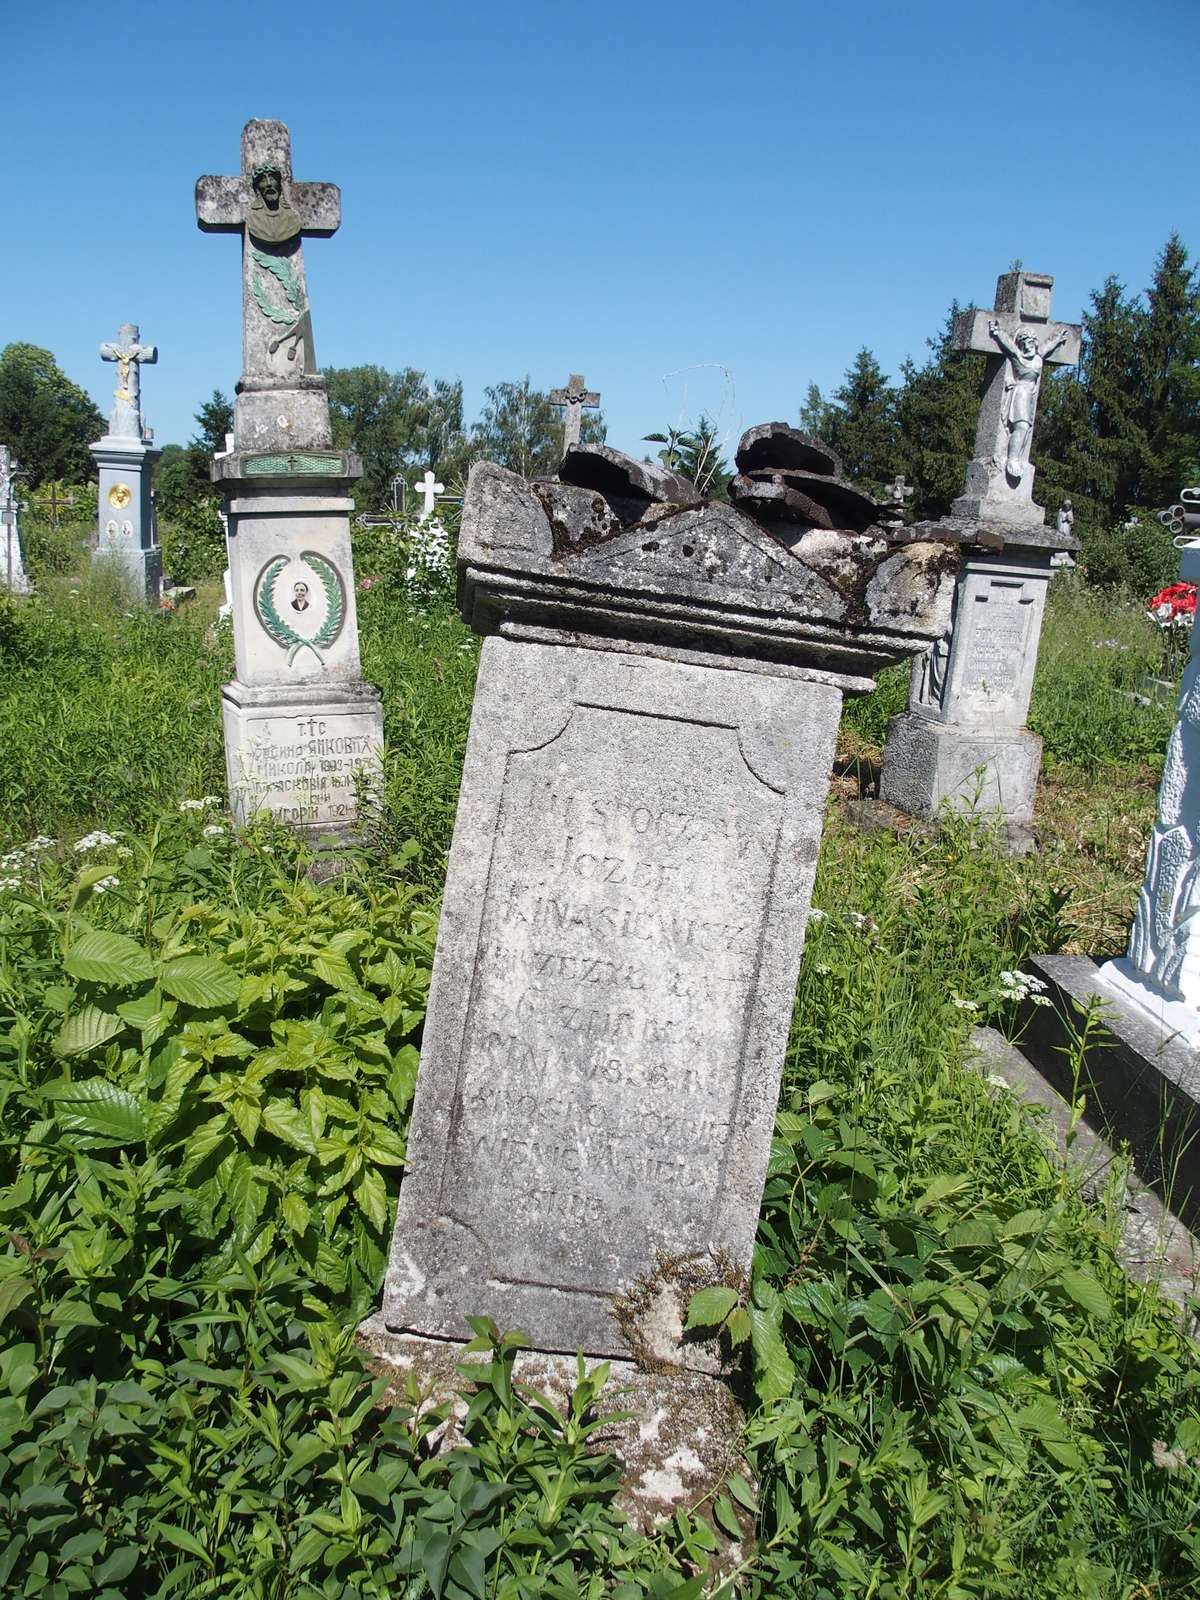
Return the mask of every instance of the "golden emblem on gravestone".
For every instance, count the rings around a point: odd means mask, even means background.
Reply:
[[[108,493],[108,500],[111,506],[117,509],[123,509],[131,503],[133,497],[131,489],[125,483],[115,483]]]

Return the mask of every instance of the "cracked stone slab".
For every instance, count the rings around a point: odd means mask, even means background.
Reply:
[[[779,421],[754,426],[745,432],[740,440],[735,459],[739,473],[748,474],[760,470],[791,469],[833,477],[842,477],[843,464],[837,452],[823,441]]]

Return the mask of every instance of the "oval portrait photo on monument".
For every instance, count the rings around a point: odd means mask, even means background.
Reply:
[[[279,553],[266,562],[256,582],[254,592],[254,613],[262,629],[287,655],[287,666],[316,661],[325,666],[324,652],[337,640],[346,614],[346,590],[344,581],[335,564],[317,552],[305,551],[293,556]]]

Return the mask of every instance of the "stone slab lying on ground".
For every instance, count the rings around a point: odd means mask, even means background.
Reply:
[[[1083,956],[1053,955],[1032,957],[1026,967],[1046,984],[1053,1006],[1038,1006],[1027,1000],[1021,1010],[1022,1052],[1064,1098],[1086,1093],[1092,1123],[1114,1141],[1128,1141],[1138,1174],[1188,1226],[1200,1226],[1200,1054],[1169,1038],[1152,1019],[1120,1008],[1098,979],[1097,963]],[[1090,1038],[1083,1065],[1084,1078],[1077,1086],[1069,1076],[1069,1055],[1081,1024],[1081,1011],[1091,1004],[1101,1004],[1103,1026]]]
[[[1103,1120],[1089,1102],[1080,1116],[1029,1057],[1023,1044],[1011,1044],[996,1029],[976,1026],[970,1034],[974,1060],[981,1072],[999,1077],[1024,1103],[1043,1109],[1060,1160],[1082,1170],[1088,1197],[1100,1200],[1114,1173],[1126,1164],[1101,1130]],[[1200,1320],[1189,1304],[1200,1296],[1200,1241],[1150,1186],[1130,1171],[1123,1179],[1121,1229],[1115,1255],[1124,1269],[1134,1281],[1157,1285],[1162,1293],[1180,1308],[1193,1335],[1200,1331]]]

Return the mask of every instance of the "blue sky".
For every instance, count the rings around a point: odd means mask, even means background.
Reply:
[[[1200,251],[1193,95],[1200,22],[1197,0],[1048,0],[1040,6],[759,0],[759,4],[441,4],[253,0],[111,5],[11,0],[4,20],[0,338],[46,345],[107,412],[114,380],[95,349],[129,319],[160,349],[159,365],[144,375],[144,407],[160,443],[190,437],[194,410],[215,386],[231,393],[241,367],[238,240],[197,231],[192,190],[199,173],[237,171],[241,125],[252,115],[290,124],[296,178],[340,182],[344,223],[335,238],[305,244],[319,362],[413,367],[465,381],[468,421],[477,414],[485,384],[526,374],[546,389],[579,370],[602,395],[611,444],[641,453],[641,435],[709,411],[731,435],[763,419],[794,419],[811,380],[829,390],[864,343],[891,373],[940,326],[952,298],[989,305],[996,277],[1014,260],[1055,275],[1054,314],[1074,321],[1107,273],[1141,289],[1170,230]]]

